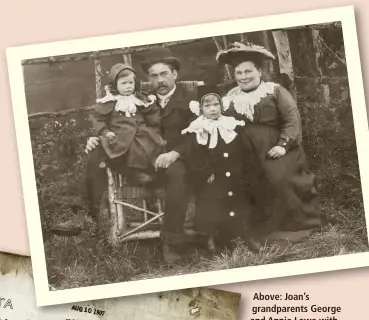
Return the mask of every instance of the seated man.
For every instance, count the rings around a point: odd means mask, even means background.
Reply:
[[[186,183],[185,148],[184,137],[181,133],[191,122],[193,115],[189,108],[189,102],[196,97],[196,93],[191,92],[184,87],[176,85],[176,81],[180,67],[179,60],[173,57],[169,49],[161,47],[155,47],[147,52],[148,59],[142,64],[143,70],[147,73],[150,84],[157,98],[156,102],[160,106],[161,114],[161,125],[162,135],[166,143],[166,152],[158,156],[155,163],[155,167],[158,172],[158,176],[165,187],[165,203],[163,224],[161,234],[163,255],[166,263],[171,264],[178,262],[181,258],[178,252],[178,246],[185,241],[183,229],[189,198],[189,191]],[[99,138],[93,137],[88,140],[86,151],[88,155],[86,171],[84,175],[84,183],[88,187],[82,190],[80,201],[75,203],[73,207],[86,207],[92,217],[97,218],[99,205],[103,194],[107,187],[107,178],[105,170],[100,170],[98,153],[92,151],[99,143]]]

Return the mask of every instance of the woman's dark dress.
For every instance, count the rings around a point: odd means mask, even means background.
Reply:
[[[262,242],[271,239],[286,239],[290,241],[297,241],[308,235],[314,230],[321,226],[321,221],[314,175],[308,171],[306,156],[301,145],[301,120],[296,104],[290,93],[281,86],[272,84],[273,91],[262,97],[259,102],[254,105],[254,112],[252,122],[243,115],[238,113],[232,101],[226,114],[245,121],[246,125],[243,130],[242,138],[246,154],[256,156],[255,168],[248,171],[246,179],[252,183],[250,191],[258,209],[253,216],[252,236]],[[266,155],[270,149],[277,145],[286,147],[287,152],[285,156],[278,159],[271,159]]]
[[[199,145],[196,139],[196,133],[189,133],[187,141],[187,163],[189,170],[189,175],[191,183],[194,187],[196,203],[195,226],[198,231],[215,236],[216,240],[223,244],[234,238],[244,235],[247,224],[247,219],[249,215],[249,206],[245,196],[245,188],[242,176],[243,164],[242,146],[240,136],[238,136],[231,142],[227,144],[219,136],[217,145],[214,149],[209,149],[208,145]],[[210,184],[206,181],[213,173],[216,179]]]

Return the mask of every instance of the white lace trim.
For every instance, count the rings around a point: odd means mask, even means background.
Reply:
[[[232,117],[221,116],[216,120],[208,119],[202,115],[199,117],[190,124],[188,128],[182,130],[182,135],[188,132],[192,133],[196,133],[197,141],[200,145],[206,145],[210,136],[210,140],[209,147],[211,149],[216,147],[218,140],[218,131],[220,136],[224,141],[227,144],[233,141],[237,135],[237,134],[234,130],[238,125],[242,126],[246,125],[244,121],[239,121]]]
[[[143,106],[147,107],[153,103],[156,99],[157,98],[153,95],[148,96],[149,100],[150,98],[150,103],[145,103],[139,99],[133,94],[128,96],[116,95],[111,94],[111,93],[108,88],[108,86],[105,87],[106,92],[106,96],[102,98],[96,100],[96,102],[100,103],[104,103],[112,101],[116,101],[115,110],[118,112],[126,113],[125,114],[126,117],[130,117],[135,115],[137,111],[137,107],[135,106]]]
[[[259,103],[261,99],[265,97],[269,94],[273,94],[275,90],[279,85],[273,82],[266,82],[262,81],[258,88],[256,90],[249,92],[245,92],[238,86],[232,89],[228,92],[227,97],[233,102],[236,112],[247,117],[251,121],[253,121],[254,111],[254,106]]]

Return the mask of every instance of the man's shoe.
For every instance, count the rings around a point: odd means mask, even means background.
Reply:
[[[50,230],[53,234],[60,236],[66,237],[77,236],[83,231],[83,226],[75,221],[70,220],[53,226]]]
[[[170,265],[174,265],[182,260],[182,256],[177,252],[174,245],[170,243],[167,242],[163,242],[162,245],[162,251],[164,260],[166,264]]]
[[[216,249],[216,246],[214,238],[212,235],[210,235],[207,242],[207,247],[210,252],[215,253]]]
[[[81,210],[86,211],[86,213],[89,209],[88,201],[81,198],[76,198],[72,200],[70,204],[71,211],[75,214],[78,214],[78,211]]]
[[[261,251],[262,247],[262,245],[257,241],[250,237],[246,241],[248,249],[253,253],[257,253]]]

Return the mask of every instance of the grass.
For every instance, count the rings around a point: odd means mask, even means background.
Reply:
[[[228,269],[334,256],[368,251],[368,245],[354,130],[351,106],[349,99],[343,101],[339,96],[343,88],[337,87],[337,99],[331,101],[330,106],[324,106],[314,102],[301,100],[299,104],[303,122],[303,141],[311,169],[316,175],[319,183],[318,188],[322,197],[321,211],[325,226],[320,232],[312,235],[303,242],[294,244],[274,244],[263,247],[258,253],[251,252],[243,242],[237,243],[233,249],[209,255],[201,245],[191,247],[185,255],[185,259],[180,265],[169,267],[163,263],[159,241],[144,241],[121,244],[118,248],[111,247],[104,236],[91,238],[86,230],[79,237],[65,238],[50,234],[50,226],[70,219],[72,215],[67,206],[70,202],[67,197],[78,192],[76,186],[85,165],[84,145],[89,134],[89,123],[85,121],[86,115],[80,115],[81,119],[35,120],[31,124],[31,132],[35,167],[49,283],[56,289],[64,289],[138,280],[176,275]],[[101,229],[109,231],[109,219],[105,211]],[[76,223],[89,225],[82,216],[74,217]]]
[[[104,236],[94,238],[90,237],[87,231],[78,237],[66,238],[50,235],[46,236],[45,247],[49,280],[50,285],[57,289],[64,289],[97,285],[171,276],[252,266],[341,255],[368,251],[368,248],[363,210],[356,208],[355,216],[351,208],[337,208],[332,200],[325,200],[322,204],[322,212],[325,217],[334,216],[340,216],[339,223],[327,223],[321,231],[312,235],[303,242],[295,244],[284,243],[265,246],[257,253],[251,252],[245,243],[238,242],[232,250],[226,250],[210,256],[200,245],[195,245],[188,250],[182,263],[174,267],[170,267],[164,264],[161,257],[159,241],[146,241],[123,243],[117,248],[111,247]],[[82,217],[77,217],[76,221],[82,222]],[[107,223],[102,228],[108,228]]]

